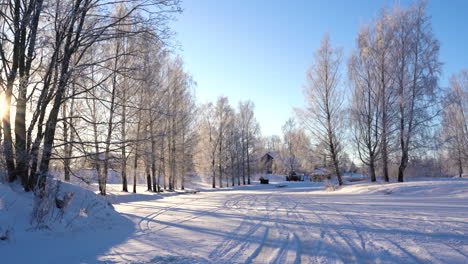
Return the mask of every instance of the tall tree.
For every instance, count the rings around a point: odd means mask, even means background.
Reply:
[[[228,98],[220,96],[217,101],[214,109],[215,113],[215,120],[217,135],[217,141],[218,151],[217,155],[218,161],[217,163],[218,167],[219,187],[222,188],[223,186],[223,174],[226,166],[225,143],[227,135],[227,128],[232,120],[230,117],[232,111],[233,111],[229,104]],[[226,181],[226,185],[228,184]]]
[[[438,113],[438,86],[437,82],[441,64],[438,59],[439,49],[439,43],[435,38],[432,32],[430,17],[426,14],[426,3],[421,1],[414,5],[409,9],[395,9],[393,16],[393,33],[395,40],[393,52],[395,52],[394,56],[395,70],[396,93],[398,97],[397,110],[400,156],[398,172],[398,181],[403,183],[404,177],[404,172],[408,164],[410,152],[422,141],[420,140],[428,126],[433,122]]]
[[[243,184],[246,184],[245,180],[245,176],[247,176],[247,184],[251,184],[251,174],[252,172],[251,167],[252,155],[254,148],[254,143],[259,130],[259,126],[255,118],[254,113],[254,103],[251,101],[239,102],[239,114],[241,129],[242,156],[243,180]]]
[[[283,137],[283,148],[284,150],[281,156],[284,164],[287,169],[286,173],[290,173],[297,170],[299,165],[298,160],[296,156],[297,150],[297,142],[295,139],[295,131],[297,129],[293,118],[289,118],[282,127]]]
[[[392,66],[393,34],[391,23],[391,18],[385,9],[383,9],[380,17],[376,22],[372,32],[368,34],[370,53],[374,67],[375,83],[378,90],[378,101],[374,102],[380,105],[380,109],[376,109],[381,112],[380,118],[381,134],[381,139],[380,150],[382,158],[383,176],[385,181],[389,182],[389,160],[390,136],[391,136],[394,113],[393,109],[395,98],[394,83],[394,69]]]
[[[12,127],[10,122],[11,112],[11,108],[7,107],[2,117],[3,124],[4,146],[3,152],[7,167],[9,181],[13,182],[19,177],[25,190],[29,190],[28,181],[28,160],[26,134],[26,109],[30,88],[31,74],[34,69],[34,62],[39,26],[40,18],[43,13],[43,0],[30,0],[28,1],[12,1],[2,4],[2,12],[0,12],[1,26],[1,32],[0,57],[2,65],[2,77],[0,79],[5,90],[5,103],[8,106],[12,105],[12,99],[16,97],[16,112],[14,128],[14,133],[15,137],[12,136]],[[16,89],[16,96],[14,93]]]
[[[308,84],[305,88],[304,92],[306,97],[306,108],[297,111],[299,117],[310,133],[315,137],[318,142],[326,145],[328,154],[332,161],[335,173],[337,177],[339,185],[343,184],[340,171],[339,158],[342,148],[343,110],[342,112],[343,94],[339,86],[340,66],[342,53],[340,49],[336,49],[331,46],[330,40],[328,34],[323,38],[321,47],[314,54],[315,61],[307,73]]]
[[[464,173],[464,168],[468,167],[468,70],[464,70],[459,73],[452,76],[450,80],[450,85],[447,91],[443,114],[442,125],[442,131],[446,147],[449,151],[449,155],[454,162],[458,172],[459,177],[462,177]]]
[[[369,168],[369,173],[372,181],[376,182],[376,164],[380,150],[380,145],[385,150],[388,142],[382,143],[383,134],[386,133],[387,119],[382,118],[382,106],[387,104],[381,104],[381,92],[386,89],[386,84],[381,82],[385,75],[378,74],[379,72],[375,71],[373,56],[372,40],[370,34],[372,34],[369,29],[364,29],[359,33],[358,40],[358,51],[354,54],[352,54],[349,62],[348,69],[349,76],[353,89],[351,109],[351,122],[353,130],[354,140],[360,160]],[[388,168],[385,164],[388,160],[384,159],[384,178],[388,182]]]

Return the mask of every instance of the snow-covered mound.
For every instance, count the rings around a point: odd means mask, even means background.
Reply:
[[[54,183],[48,198],[48,204],[42,206],[43,218],[34,217],[34,206],[37,202],[32,192],[26,193],[17,184],[0,184],[0,236],[5,239],[0,241],[0,254],[2,258],[2,263],[91,263],[95,261],[95,257],[89,260],[89,256],[96,256],[105,252],[108,247],[120,242],[133,230],[134,226],[132,222],[119,214],[107,200],[91,191],[75,185],[64,183]],[[44,256],[42,252],[47,251],[51,248],[56,248],[55,256]],[[80,248],[80,252],[86,252],[87,260],[76,254],[76,248]],[[73,197],[63,204],[66,197]],[[63,210],[58,208],[57,204],[64,206]],[[118,232],[113,231],[114,227],[118,227]],[[23,249],[27,249],[28,253],[24,254]]]
[[[119,215],[107,201],[102,197],[90,191],[74,185],[65,183],[58,183],[58,186],[51,187],[50,213],[43,218],[43,225],[37,229],[47,229],[52,232],[64,231],[69,232],[85,231],[107,228],[118,223]],[[6,184],[0,184],[0,221],[3,226],[7,226],[15,229],[17,233],[25,230],[36,229],[32,220],[33,206],[35,202],[33,193],[25,193],[18,186]],[[64,200],[65,196],[71,197],[64,210],[57,208],[57,204]]]
[[[441,178],[437,179],[429,178],[425,178],[421,179],[409,179],[409,181],[402,183],[381,183],[383,182],[373,183],[370,182],[347,185],[337,191],[338,193],[361,194],[382,194],[389,195],[412,196],[424,196],[428,195],[433,196],[448,196],[456,198],[468,198],[468,179],[461,178],[457,179],[445,179]]]
[[[466,173],[464,173],[463,175],[462,173],[461,177],[460,176],[460,175],[455,175],[451,178],[467,178],[468,178],[468,174]]]

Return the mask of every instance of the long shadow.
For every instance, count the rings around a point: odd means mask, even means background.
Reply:
[[[464,235],[440,232],[434,233],[427,233],[402,229],[378,229],[366,226],[364,226],[361,230],[370,233],[394,235],[422,237],[426,239],[438,239],[442,240],[447,239],[455,239],[468,242],[468,237]],[[252,215],[249,219],[256,221],[268,221],[273,223],[293,225],[296,226],[307,226],[317,228],[327,228],[333,230],[356,230],[356,226],[349,224],[335,224],[329,223],[325,224],[321,223],[316,223],[304,222],[297,220],[261,217]],[[230,213],[212,212],[202,212],[189,209],[175,208],[171,211],[182,212],[189,214],[204,216],[208,216],[221,219],[231,218],[232,219],[242,219],[246,216],[239,214],[239,215]],[[177,223],[169,222],[153,219],[149,219],[147,220],[159,224],[182,228],[186,228],[195,231],[201,228],[195,227],[185,226]],[[209,231],[204,229],[199,232],[207,232]],[[325,212],[321,215],[327,215]]]
[[[173,192],[155,193],[151,192],[141,193],[127,193],[121,192],[123,193],[111,193],[107,195],[107,200],[113,204],[116,204],[136,202],[145,201],[152,201],[166,198],[179,195],[194,195],[193,193],[187,192]]]
[[[323,190],[323,183],[307,182],[275,182],[268,184],[261,184],[257,182],[253,182],[251,185],[232,186],[221,188],[199,188],[198,191],[203,192],[209,193],[214,192],[239,191],[265,191],[269,190],[280,191],[286,190],[290,192],[308,192],[316,190]]]
[[[31,244],[23,245],[18,248],[27,248],[29,253],[39,256],[36,263],[44,263],[40,256],[44,254],[53,254],[53,261],[48,263],[94,263],[102,256],[119,258],[119,252],[109,252],[110,248],[123,242],[135,231],[135,224],[122,215],[122,222],[112,230],[108,230],[78,234],[74,234],[73,237],[63,237],[52,243],[40,243],[32,238]],[[373,234],[379,236],[393,235],[418,237],[425,241],[454,239],[468,242],[467,236],[444,232],[428,233],[398,229],[382,229],[365,226],[358,228],[351,224],[317,223],[305,222],[298,220],[262,217],[262,212],[269,210],[257,208],[253,209],[243,208],[243,210],[254,210],[256,214],[249,214],[249,221],[266,221],[274,223],[308,227],[318,230],[323,228],[333,230],[351,230]],[[169,222],[158,219],[144,219],[158,225],[189,230],[195,232],[243,242],[245,235],[223,230],[219,230],[214,227],[190,226],[190,220],[197,217],[210,217],[222,219],[226,218],[242,220],[247,216],[241,213],[219,212],[222,208],[213,207],[213,210],[203,211],[187,208],[171,207],[170,211],[188,214],[187,218]],[[296,186],[292,184],[284,188],[276,188],[275,185],[262,186],[256,184],[232,188],[202,190],[202,192],[245,191],[275,191],[288,193],[301,192],[309,192],[323,187],[315,185],[305,186],[300,184]],[[329,260],[340,260],[342,256],[349,256],[350,251],[338,245],[322,241],[322,249],[317,251],[302,251],[301,253],[310,257]],[[161,195],[148,193],[143,194],[135,194],[115,195],[115,204],[157,200],[176,195],[181,193],[165,193]],[[398,255],[387,252],[383,252],[386,254],[366,256],[366,262],[372,263],[378,260],[387,260],[397,263],[417,263],[423,261],[406,251],[406,256]],[[163,256],[152,259],[158,263],[179,258],[174,256]],[[252,236],[248,241],[260,245],[263,241],[261,236]],[[320,214],[331,217],[337,214],[321,210]],[[398,207],[418,208],[414,205],[405,205],[398,203]],[[132,236],[132,239],[144,239],[146,234]],[[355,203],[340,203],[340,205],[354,207]],[[7,263],[23,263],[17,259],[11,259]],[[313,244],[312,238],[302,243]],[[375,207],[377,213],[379,205],[366,205]],[[133,218],[144,218],[134,215],[127,215]],[[165,205],[160,207],[154,209],[164,209]],[[192,263],[197,263],[197,259],[193,259]],[[151,208],[146,205],[141,208]],[[359,252],[365,255],[369,252]],[[302,212],[307,214],[308,209]],[[210,200],[210,206],[214,200]],[[177,251],[171,253],[177,255]],[[385,207],[389,206],[388,201]],[[422,204],[421,208],[426,207]]]
[[[349,263],[376,263],[376,261],[389,261],[393,263],[421,263],[425,260],[419,258],[397,244],[393,244],[404,253],[403,255],[398,253],[391,253],[386,250],[383,252],[366,252],[360,249],[356,248],[358,254],[349,249],[333,243],[322,240],[320,250],[314,248],[307,250],[300,250],[301,254],[313,259],[320,259],[332,263],[345,259]],[[245,234],[241,234],[223,230],[219,230],[213,227],[196,227],[184,224],[157,220],[151,220],[159,224],[193,231],[201,234],[217,236],[223,239],[236,240],[240,243],[246,242]],[[253,251],[251,256],[246,258],[245,263],[248,263],[255,259],[262,247],[264,247],[265,239],[263,232],[259,232],[247,238],[247,242],[251,243],[251,248],[258,249]],[[159,264],[174,258],[173,254],[166,256],[161,256],[153,259],[160,261]],[[306,238],[301,244],[314,245],[316,240],[312,238]],[[193,258],[190,256],[179,256],[175,259],[183,260]],[[393,234],[396,230],[389,230],[381,233]],[[215,263],[213,258],[210,262],[206,259],[204,263]],[[263,224],[259,225],[267,230],[268,227]],[[335,225],[329,225],[330,228],[339,228]],[[341,229],[352,228],[350,227],[342,227]],[[272,247],[272,243],[267,246]],[[415,232],[414,234],[422,235]],[[221,256],[213,256],[218,258]],[[291,223],[294,225],[298,223]],[[199,263],[195,261],[194,263]]]

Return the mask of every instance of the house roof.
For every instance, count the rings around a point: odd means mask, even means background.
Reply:
[[[263,156],[269,156],[274,159],[274,157],[275,159],[277,155],[274,153],[268,152]]]

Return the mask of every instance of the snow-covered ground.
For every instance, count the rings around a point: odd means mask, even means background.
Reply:
[[[110,185],[109,200],[120,215],[108,212],[108,220],[97,218],[93,220],[104,221],[99,228],[82,229],[69,232],[42,231],[38,232],[23,231],[20,226],[14,226],[15,234],[11,241],[0,241],[1,263],[468,263],[468,179],[422,179],[401,184],[365,183],[356,183],[335,191],[325,191],[322,184],[306,182],[284,183],[278,178],[275,184],[246,186],[220,190],[205,189],[200,192],[183,194],[167,193],[160,195],[144,192],[137,194],[121,194],[119,185]]]

